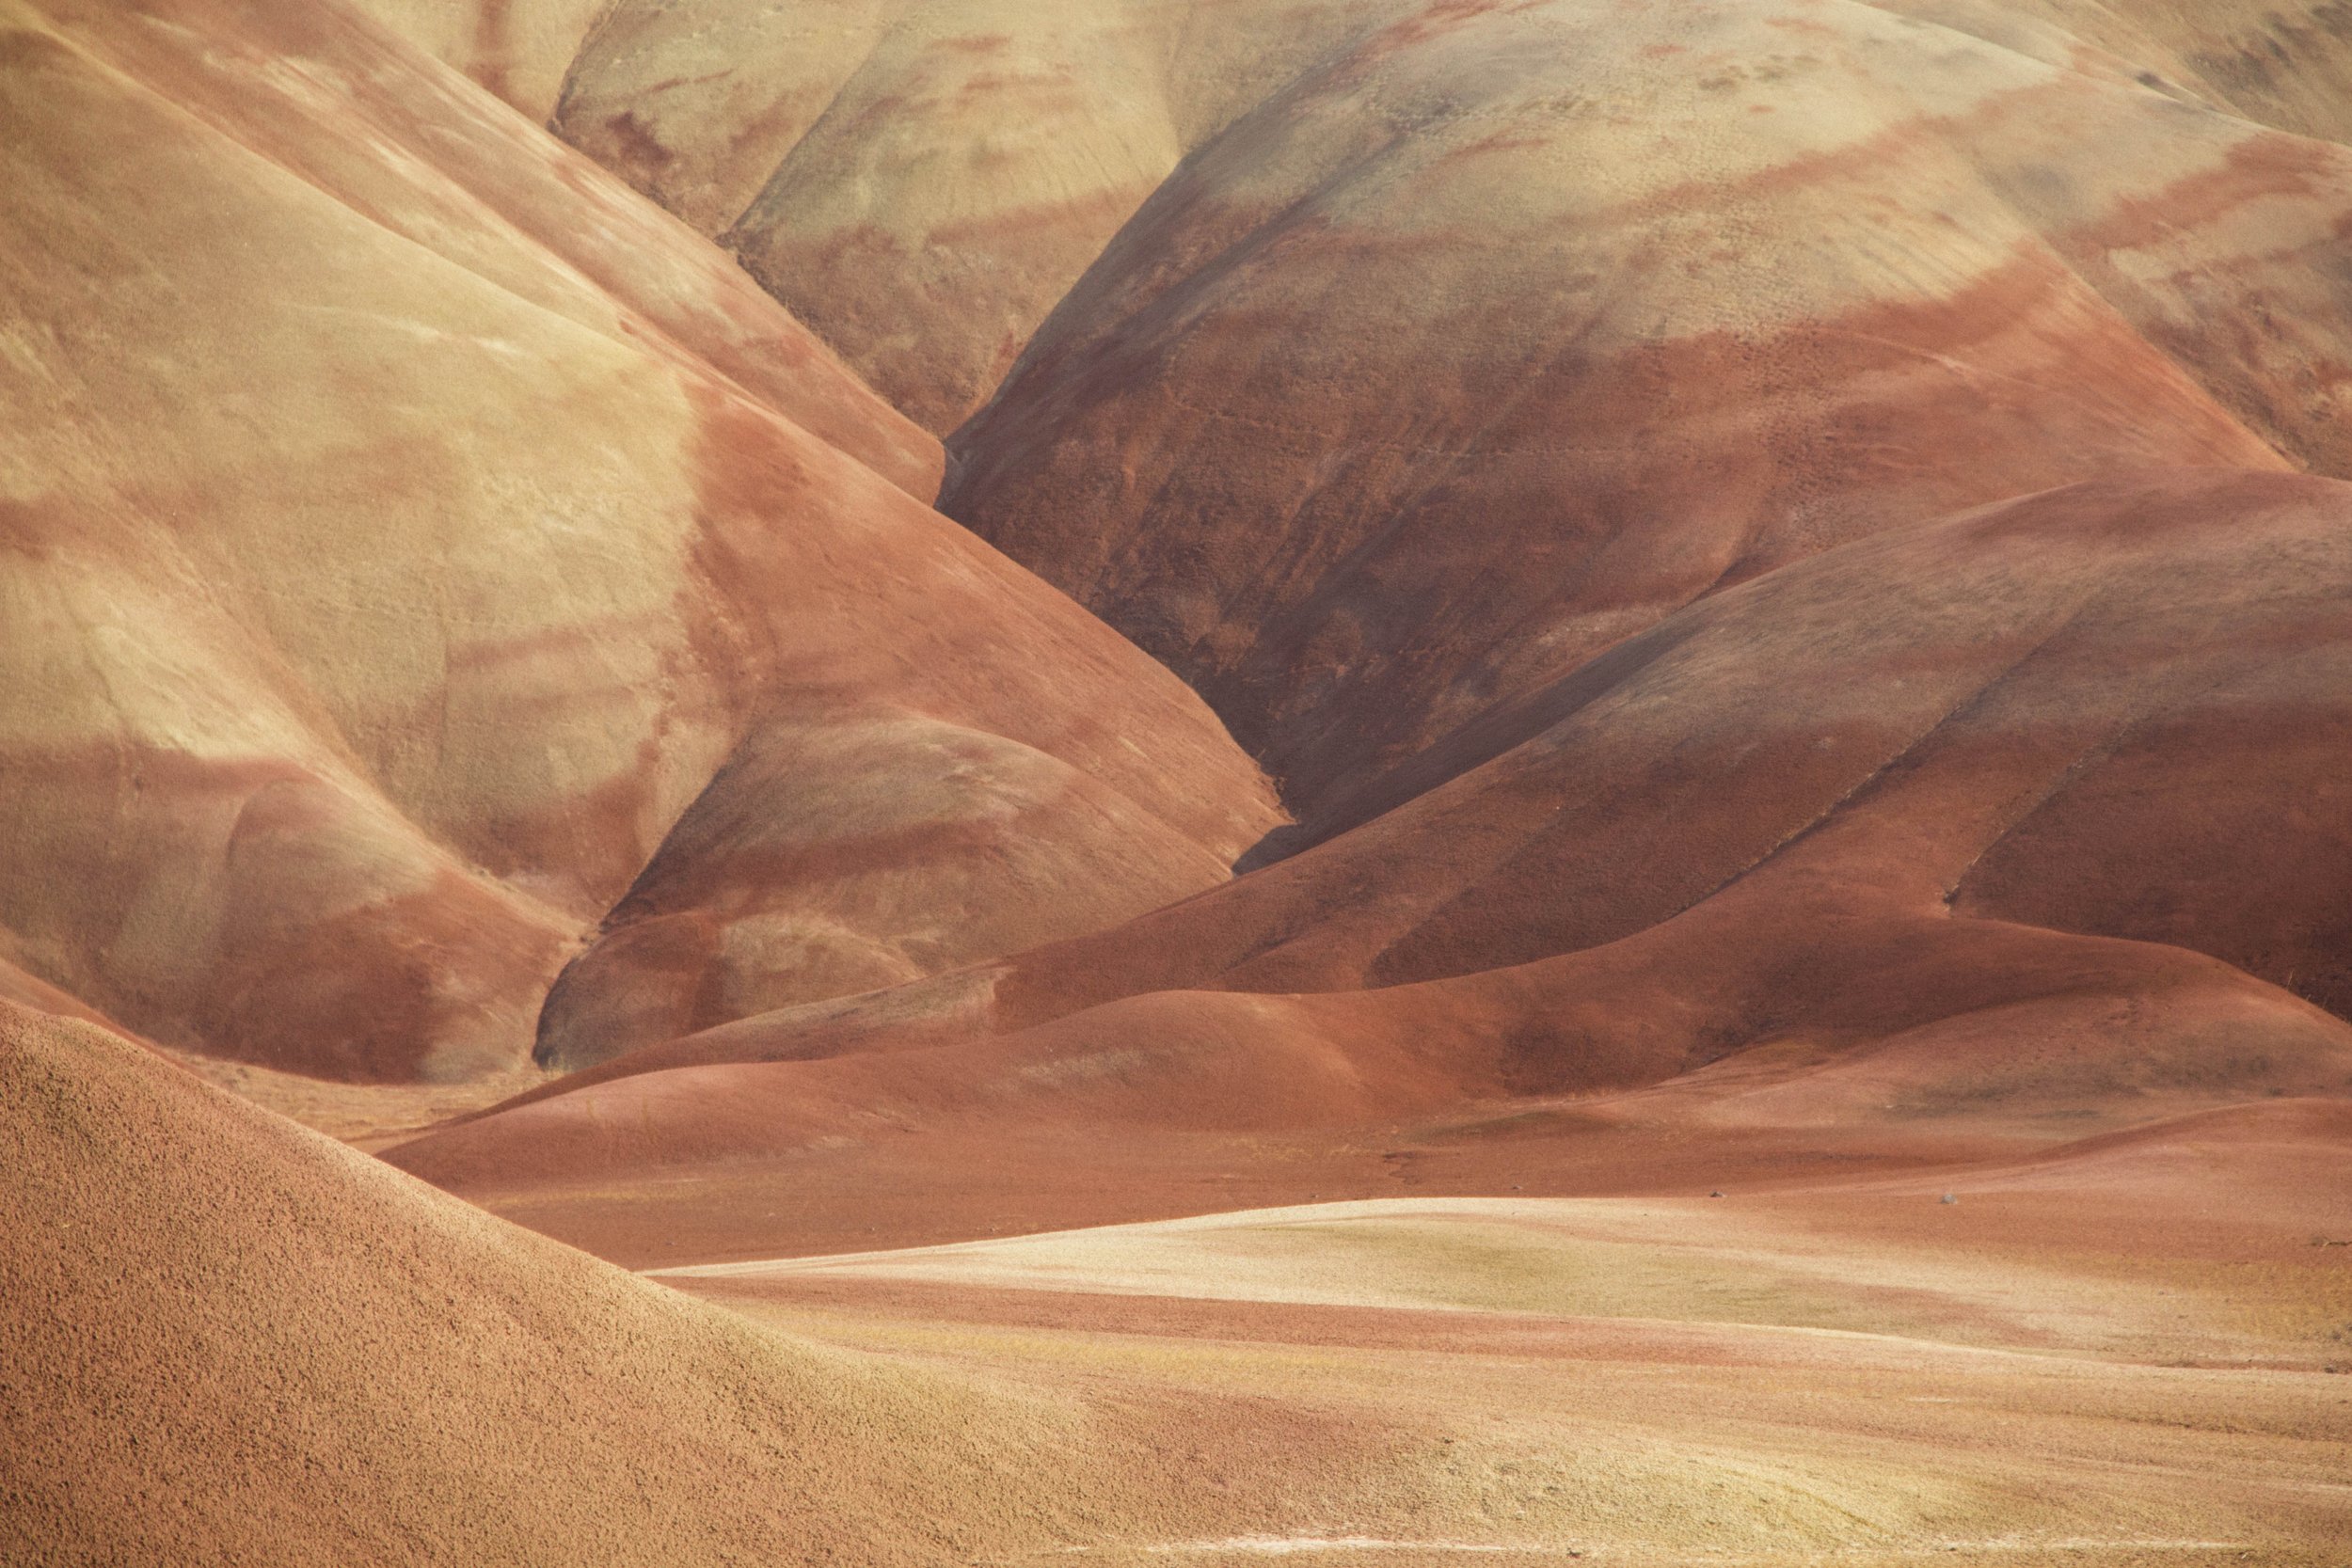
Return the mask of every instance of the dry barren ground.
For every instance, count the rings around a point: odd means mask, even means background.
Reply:
[[[2199,1148],[2173,1134],[1959,1178],[1949,1204],[1936,1180],[1881,1179],[1697,1198],[1405,1198],[1308,1205],[921,1248],[666,1269],[659,1278],[792,1335],[1018,1381],[1174,1421],[1241,1418],[1244,1431],[1169,1425],[1159,1446],[1176,1491],[1242,1494],[1264,1472],[1315,1475],[1318,1447],[1357,1484],[1323,1494],[1275,1528],[1061,1551],[1051,1560],[1097,1563],[1624,1563],[2321,1564],[2352,1560],[2352,1224],[2340,1189],[2247,1206],[2247,1180],[2281,1174],[2277,1151],[2233,1160],[2208,1132]],[[2184,1179],[2202,1185],[2208,1202],[2161,1206],[2173,1244],[2153,1248],[2129,1215]]]

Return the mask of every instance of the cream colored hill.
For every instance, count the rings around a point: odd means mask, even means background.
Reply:
[[[920,1288],[934,1299],[1009,1292],[1636,1322],[1740,1324],[2152,1360],[2249,1361],[2317,1371],[2348,1357],[2338,1309],[2352,1309],[2352,1262],[2308,1243],[2339,1228],[2352,1182],[2340,1158],[2352,1132],[2352,1103],[2305,1099],[2212,1112],[2061,1147],[2031,1160],[1899,1178],[1740,1185],[1738,1195],[1585,1197],[1395,1196],[854,1254],[687,1265],[652,1272],[723,1300],[837,1282]],[[2265,1302],[2223,1260],[2270,1257]]]
[[[585,150],[707,233],[725,236],[770,286],[908,411],[943,432],[983,401],[1046,312],[1179,160],[1378,25],[1425,13],[1447,24],[1478,9],[1399,0],[1130,0],[1081,5],[991,0],[802,0],[755,7],[725,0],[619,0],[590,18],[573,0],[421,7],[412,0],[368,0],[380,15],[488,84]],[[2352,46],[2328,0],[2176,5],[2154,0],[1891,0],[1883,6],[2070,69],[2157,89],[2298,133],[2342,138],[2351,127]],[[1578,1],[1551,8],[1603,31],[1624,24],[1624,9]]]
[[[947,431],[985,400],[1050,309],[1187,151],[1365,25],[1418,8],[1409,0],[805,0],[758,8],[720,0],[645,4],[625,0],[580,53],[552,122],[562,135],[738,252],[750,269],[898,405],[935,431]]]
[[[577,54],[613,7],[606,0],[364,0],[361,8],[437,57],[456,67],[534,120],[544,121],[556,106]]]
[[[905,830],[891,841],[801,839],[834,879],[790,932],[789,894],[761,891],[759,938],[735,942],[720,978],[770,1001],[963,960],[914,885],[946,861],[959,898],[1013,943],[1143,910],[1209,884],[1274,818],[1257,772],[1189,691],[1063,598],[925,507],[938,449],[874,397],[719,251],[463,79],[342,8],[10,1],[0,262],[11,306],[0,396],[11,440],[0,481],[0,601],[12,678],[0,692],[0,909],[21,967],[156,1039],[330,1076],[455,1078],[518,1063],[553,975],[741,746],[803,759],[790,782],[746,764],[730,786],[739,810],[824,782],[831,764]],[[837,893],[866,874],[890,896]]]
[[[2079,1143],[2032,1163],[1862,1180],[1833,1172],[1727,1192],[1565,1199],[1426,1196],[1395,1188],[1363,1199],[919,1248],[675,1268],[660,1276],[759,1321],[840,1340],[993,1358],[1124,1388],[1242,1386],[1377,1423],[1431,1420],[1438,1474],[1480,1495],[1477,1512],[1335,1516],[1315,1538],[1080,1553],[1079,1561],[1152,1563],[1181,1554],[1235,1565],[1271,1556],[1343,1564],[1604,1561],[1848,1564],[2326,1564],[2352,1524],[2337,1474],[2352,1436],[2331,1369],[2346,1368],[2352,1257],[2310,1240],[2340,1234],[2346,1196],[2344,1105],[2292,1101],[2166,1123],[2126,1139]],[[1453,1549],[1420,1548],[1438,1517]]]
[[[1972,34],[2076,69],[2120,74],[2296,134],[2341,141],[2352,140],[2352,24],[2331,0],[1871,0],[1883,8]]]

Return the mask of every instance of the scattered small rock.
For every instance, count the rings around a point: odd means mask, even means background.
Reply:
[[[1725,1196],[1724,1191],[1718,1189],[1711,1191],[1708,1195],[1710,1198],[1722,1198]]]
[[[1958,1195],[1947,1192],[1941,1196],[1940,1202],[1945,1205],[1953,1205],[1959,1201]]]

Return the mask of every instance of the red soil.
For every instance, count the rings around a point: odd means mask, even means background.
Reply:
[[[1271,1173],[1291,1159],[1361,1170],[1383,1128],[1503,1118],[1597,1094],[1563,1134],[1679,1125],[1716,1162],[1744,1142],[1791,1159],[1812,1148],[1912,1160],[2265,1095],[2340,1094],[2352,1086],[2352,1026],[2223,959],[2343,1007],[2340,846],[2352,838],[2329,727],[2345,723],[2352,485],[2301,477],[2187,473],[2064,490],[1852,545],[1710,598],[1550,694],[1550,725],[1502,756],[1318,848],[1120,927],[945,979],[768,1015],[627,1056],[389,1155],[431,1179],[498,1200],[747,1159],[844,1171],[845,1192],[927,1157],[956,1168],[954,1206],[974,1219],[1009,1201],[1052,1224],[1191,1207],[1204,1166]],[[1043,1159],[1066,1162],[1069,1212],[1030,1208]],[[1590,1172],[1565,1150],[1540,1160],[1549,1190],[1574,1192]]]

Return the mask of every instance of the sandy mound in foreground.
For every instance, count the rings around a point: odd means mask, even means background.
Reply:
[[[1336,1206],[914,1257],[682,1278],[742,1314],[724,1313],[495,1221],[214,1089],[96,1028],[0,1008],[0,1159],[15,1204],[0,1242],[0,1559],[13,1564],[269,1561],[699,1564],[1248,1563],[1274,1555],[1338,1564],[1532,1563],[1735,1553],[1756,1565],[1882,1562],[1890,1552],[2010,1568],[2046,1563],[2306,1562],[2341,1526],[2342,1407],[2306,1342],[2334,1299],[2335,1253],[2301,1246],[2260,1276],[2289,1315],[2242,1325],[2248,1237],[2159,1304],[2092,1259],[2018,1254],[2013,1210],[2051,1179],[2017,1171],[2018,1196],[1975,1187],[1958,1209],[1892,1186],[1729,1202]],[[2343,1132],[2330,1107],[2249,1131],[2293,1153]],[[2230,1357],[2233,1371],[2127,1365],[2145,1350]],[[2178,1142],[2137,1140],[2122,1156],[2179,1163]],[[2187,1152],[2246,1143],[2206,1127]],[[1985,1214],[1993,1229],[1933,1240]]]
[[[213,1088],[103,1031],[0,1004],[0,1156],[11,1206],[0,1255],[0,1559],[12,1564],[444,1561],[469,1563],[948,1562],[1011,1541],[1051,1540],[1091,1507],[1083,1449],[1100,1440],[1073,1405],[987,1391],[977,1384],[778,1338],[468,1207]],[[1023,1499],[1021,1474],[1056,1474],[1055,1500]]]

